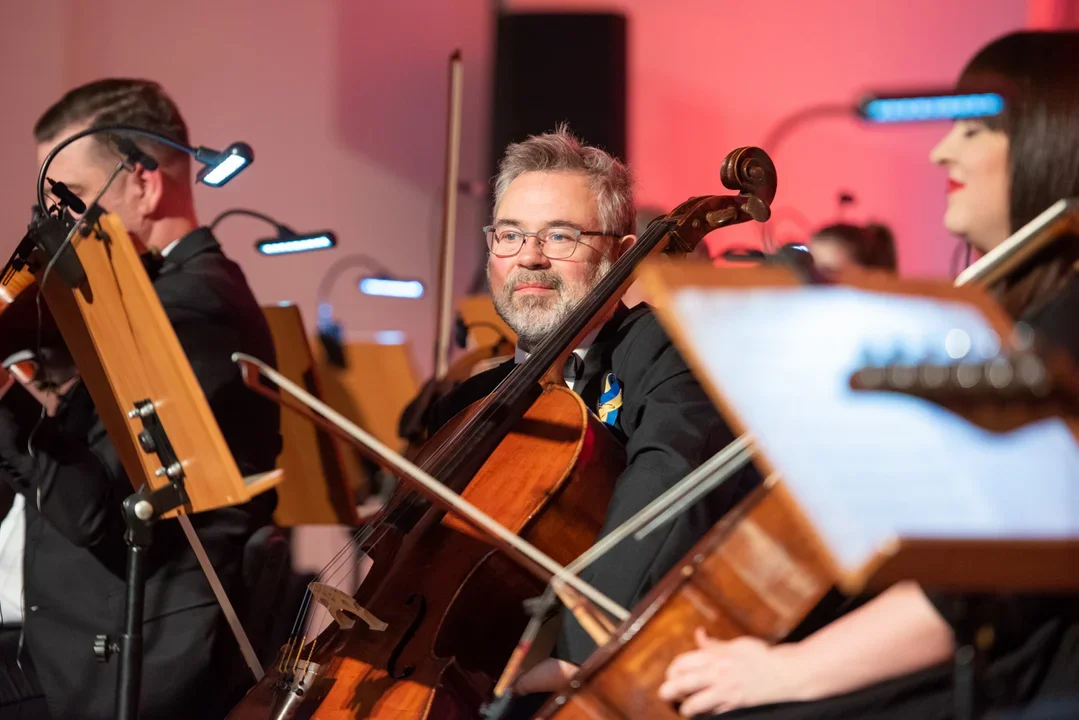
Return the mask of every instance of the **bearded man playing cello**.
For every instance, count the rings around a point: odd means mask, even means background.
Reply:
[[[586,146],[564,128],[509,146],[499,165],[492,224],[484,229],[489,250],[487,274],[496,311],[519,336],[515,359],[469,379],[433,408],[432,433],[465,407],[489,394],[558,325],[636,241],[632,182],[627,166],[600,149]],[[600,537],[611,531],[735,439],[646,304],[630,309],[621,305],[574,350],[566,364],[566,382],[626,447],[627,465],[617,480]],[[581,577],[623,607],[631,608],[759,479],[752,467],[746,467],[671,523],[639,542],[624,542],[583,572]],[[571,615],[565,611],[554,655],[520,677],[514,689],[520,694],[546,693],[558,688],[595,649],[595,644]],[[524,700],[515,713],[538,705]]]

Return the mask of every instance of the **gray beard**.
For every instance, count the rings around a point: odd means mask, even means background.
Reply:
[[[519,270],[507,277],[501,292],[497,293],[492,290],[492,300],[497,313],[518,336],[518,346],[529,352],[560,325],[613,265],[613,261],[605,255],[595,267],[593,272],[582,284],[568,285],[561,276],[549,270],[539,271]],[[550,285],[558,293],[554,298],[531,295],[514,296],[513,289],[521,282],[542,282]],[[488,262],[488,283],[490,287],[490,266]]]

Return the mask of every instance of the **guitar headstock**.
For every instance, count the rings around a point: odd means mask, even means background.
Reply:
[[[1028,326],[1019,325],[1009,347],[992,353],[948,353],[926,352],[922,358],[912,358],[909,353],[897,352],[890,361],[869,362],[852,373],[849,386],[856,391],[901,393],[935,403],[992,430],[1007,430],[1043,417],[1054,415],[1079,415],[1079,372],[1064,351],[1038,342]]]

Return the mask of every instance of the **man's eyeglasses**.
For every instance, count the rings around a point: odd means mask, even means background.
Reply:
[[[582,236],[600,236],[615,237],[612,234],[600,231],[585,231],[567,227],[552,227],[536,232],[525,232],[519,228],[509,227],[485,226],[483,229],[490,252],[497,257],[512,257],[519,253],[527,237],[532,236],[536,237],[541,253],[549,259],[567,259],[573,255]]]

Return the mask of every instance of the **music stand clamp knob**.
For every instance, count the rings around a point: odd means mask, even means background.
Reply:
[[[94,641],[93,652],[96,660],[100,663],[107,663],[112,656],[120,651],[117,644],[110,641],[107,635],[96,635]]]

